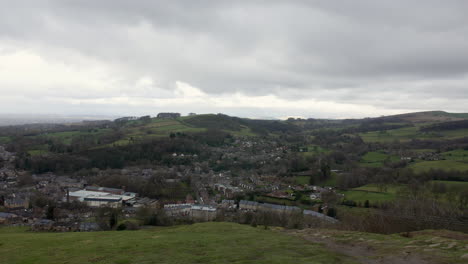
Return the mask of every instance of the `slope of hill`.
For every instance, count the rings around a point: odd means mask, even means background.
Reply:
[[[15,228],[6,228],[0,229],[2,240],[0,244],[0,263],[71,263],[127,263],[269,263],[293,263],[297,264],[304,263],[463,263],[467,244],[467,236],[461,233],[441,231],[427,231],[410,233],[407,237],[396,234],[392,235],[383,235],[345,231],[316,229],[294,230],[273,229],[266,230],[262,227],[254,227],[230,223],[211,222],[185,226],[163,227],[134,231],[121,231],[78,233],[34,233]]]
[[[399,119],[416,123],[421,122],[442,122],[453,121],[464,120],[468,119],[468,113],[450,113],[443,111],[426,111],[424,112],[419,112],[403,114],[386,117],[387,118],[399,118]]]
[[[357,263],[342,255],[326,250],[323,246],[313,243],[309,243],[301,239],[268,230],[243,225],[228,223],[203,223],[186,226],[181,226],[149,229],[137,231],[120,231],[84,233],[46,233],[14,232],[0,229],[2,240],[0,246],[0,263],[45,263],[49,264],[60,263],[117,263],[121,264],[138,263],[274,263],[282,264],[287,263]]]

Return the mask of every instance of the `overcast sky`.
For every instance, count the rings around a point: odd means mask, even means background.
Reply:
[[[280,118],[290,116],[332,118],[376,116],[423,110],[444,110],[454,112],[468,112],[468,1],[443,0],[323,1],[232,1],[84,0],[42,0],[20,1],[0,0],[0,113],[86,115],[154,115],[161,111],[219,113],[247,117]]]

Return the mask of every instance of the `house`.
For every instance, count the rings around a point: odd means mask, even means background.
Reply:
[[[241,200],[239,203],[239,209],[243,210],[256,211],[260,211],[276,213],[290,213],[299,212],[303,209],[298,208],[300,207],[292,206],[281,205],[266,203],[260,203],[251,201]]]
[[[239,209],[242,210],[247,210],[254,211],[258,209],[259,203],[258,202],[243,200],[242,199],[239,203]]]
[[[259,204],[258,209],[262,211],[270,212],[275,213],[286,213],[291,214],[295,212],[300,212],[301,210],[299,207],[293,206],[280,205],[267,203],[262,203],[264,204]]]
[[[137,208],[144,207],[155,208],[159,208],[160,206],[159,201],[154,199],[150,199],[150,198],[145,197],[143,198],[138,198],[132,199],[128,201],[125,201],[126,204],[128,204],[133,207]]]
[[[52,230],[53,226],[55,222],[51,220],[45,219],[40,219],[33,223],[31,227],[32,231],[48,231]]]
[[[217,209],[213,207],[206,205],[194,205],[192,206],[191,207],[191,217],[193,220],[204,221],[211,221],[215,219],[216,217]]]
[[[321,199],[321,193],[317,193],[319,192],[315,193],[311,193],[309,196],[310,199],[313,200],[317,200]]]
[[[10,213],[0,212],[0,224],[11,224],[15,222],[20,220],[22,218],[14,214]]]
[[[182,115],[179,113],[159,113],[157,116],[157,118],[172,119],[178,118]]]
[[[221,205],[220,203],[220,208],[230,209],[234,209],[238,207],[237,206],[235,202],[235,200],[222,200]]]
[[[5,207],[8,208],[28,208],[29,206],[29,201],[28,199],[18,198],[13,198],[9,199],[5,199],[4,204]]]
[[[123,117],[115,119],[114,122],[125,122],[134,120],[138,120],[138,117],[134,116],[129,116],[127,117]]]
[[[192,205],[190,204],[184,203],[186,204],[168,204],[164,205],[164,210],[166,214],[166,215],[174,217],[187,216],[191,215],[190,214]]]
[[[86,232],[94,231],[98,231],[101,230],[101,229],[97,223],[93,222],[81,222],[79,226],[77,231]]]

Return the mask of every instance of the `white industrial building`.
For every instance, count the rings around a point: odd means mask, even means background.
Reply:
[[[128,192],[122,192],[122,194],[115,194],[115,192],[108,192],[101,190],[97,191],[93,191],[84,189],[84,190],[71,191],[65,199],[69,199],[71,201],[75,200],[87,203],[88,206],[95,207],[107,206],[112,207],[120,207],[124,203],[136,198],[137,194],[136,193]]]

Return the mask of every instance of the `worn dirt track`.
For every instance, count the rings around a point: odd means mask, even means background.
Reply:
[[[436,257],[432,254],[429,254],[432,248],[428,247],[422,250],[415,250],[416,247],[410,244],[402,244],[400,250],[387,250],[385,241],[380,241],[361,239],[351,239],[347,241],[341,241],[334,238],[333,235],[328,232],[324,232],[321,230],[307,229],[309,230],[283,230],[283,232],[291,235],[298,236],[308,241],[321,244],[331,251],[339,253],[350,257],[359,263],[368,264],[447,264],[452,262],[443,258]]]

